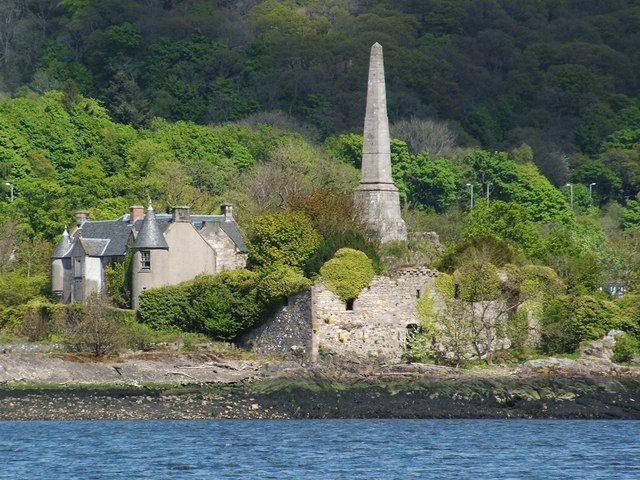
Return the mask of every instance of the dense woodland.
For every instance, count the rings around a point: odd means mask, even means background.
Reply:
[[[367,252],[377,271],[402,264],[424,263],[442,270],[464,288],[465,283],[487,287],[482,291],[464,290],[459,299],[471,303],[499,298],[512,308],[510,329],[522,322],[513,312],[528,301],[542,324],[542,350],[548,353],[574,351],[579,342],[602,335],[609,327],[627,331],[631,350],[640,332],[640,6],[632,0],[0,0],[0,325],[4,330],[36,338],[51,336],[51,331],[23,327],[48,300],[49,253],[75,211],[90,210],[92,218],[115,218],[151,198],[157,210],[191,204],[193,212],[214,212],[222,200],[234,203],[237,218],[251,240],[251,269],[212,281],[209,278],[185,287],[187,293],[179,294],[186,315],[198,320],[185,326],[184,319],[164,319],[175,328],[232,340],[239,330],[257,324],[281,296],[306,285],[341,246]],[[394,175],[410,231],[437,231],[445,248],[442,254],[417,241],[380,247],[353,221],[352,189],[357,186],[370,47],[376,41],[384,45]],[[224,305],[197,314],[187,304],[194,305],[196,293],[208,295],[218,287],[229,295],[241,284],[244,296],[234,304],[241,318]],[[270,235],[298,235],[312,227],[305,249],[289,257],[263,255]],[[126,305],[126,287],[114,270],[110,295],[114,304]],[[625,285],[627,294],[613,298],[602,288],[607,282]],[[507,283],[493,280],[498,270],[510,272]],[[258,298],[265,285],[273,285],[272,298]],[[237,309],[237,303],[251,299],[251,308]],[[415,356],[427,355],[416,341]]]

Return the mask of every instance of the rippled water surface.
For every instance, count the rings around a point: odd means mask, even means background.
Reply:
[[[42,478],[53,479],[117,479],[126,478],[159,479],[187,478],[200,479],[483,479],[640,479],[640,422],[628,421],[466,420],[199,420],[195,421],[64,421],[0,422],[0,478],[15,479]]]

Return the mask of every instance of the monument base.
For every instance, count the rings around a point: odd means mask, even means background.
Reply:
[[[396,187],[392,184],[362,184],[356,189],[354,199],[356,204],[362,208],[362,218],[370,232],[382,243],[399,240],[407,240],[407,232],[405,222],[399,215],[400,209],[399,193]]]

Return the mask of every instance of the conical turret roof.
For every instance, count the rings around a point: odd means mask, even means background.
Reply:
[[[154,210],[150,201],[150,203],[144,219],[135,240],[134,245],[134,249],[168,249],[169,247],[166,241],[156,218]]]
[[[51,255],[51,258],[64,258],[67,253],[71,247],[71,243],[68,231],[66,226],[62,237],[60,241],[59,241]]]

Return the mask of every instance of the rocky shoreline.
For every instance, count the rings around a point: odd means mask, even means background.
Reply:
[[[0,389],[0,420],[117,419],[202,419],[387,418],[485,418],[640,419],[640,380],[632,380],[581,378],[546,378],[507,381],[471,380],[406,381],[401,384],[354,386],[334,385],[317,388],[296,384],[273,386],[209,386],[162,388],[153,387],[127,388],[114,386],[47,389]]]
[[[543,361],[533,361],[510,370],[505,367],[471,371],[421,364],[382,366],[348,363],[338,365],[331,363],[309,366],[299,362],[278,360],[259,361],[223,360],[207,354],[137,356],[112,362],[84,362],[54,354],[12,354],[0,354],[0,420],[109,419],[239,419],[320,418],[495,418],[640,419],[640,369],[615,365],[605,361],[547,359]]]

